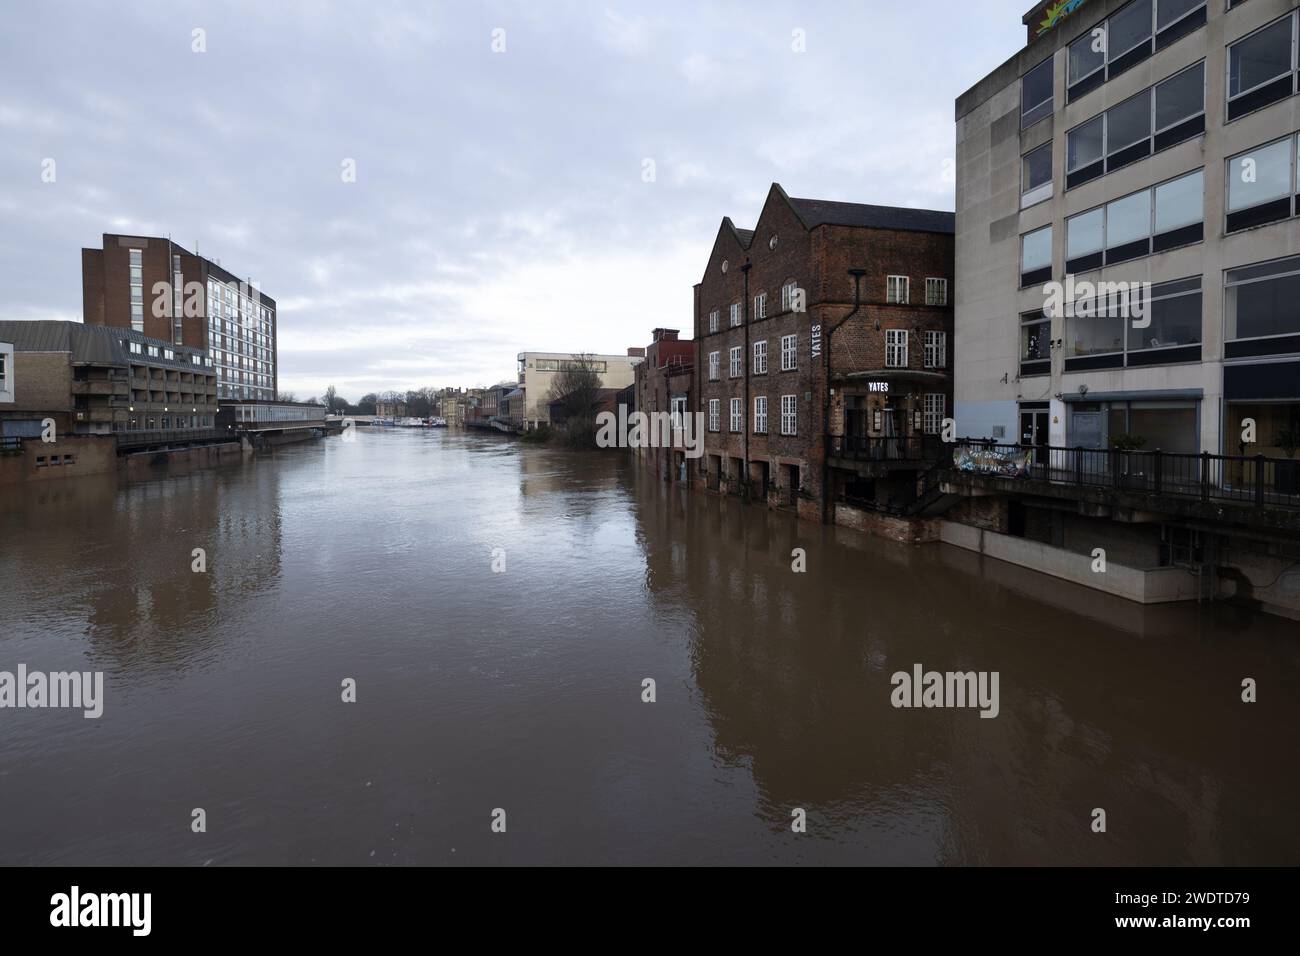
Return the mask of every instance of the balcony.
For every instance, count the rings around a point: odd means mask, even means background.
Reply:
[[[913,470],[929,467],[951,455],[951,445],[945,445],[937,435],[880,436],[876,437],[847,435],[839,436],[826,436],[827,457],[831,466],[855,471],[866,477],[877,477],[898,470]]]
[[[1011,493],[1049,498],[1078,500],[1095,508],[1194,517],[1268,527],[1300,529],[1300,460],[1148,451],[1000,445],[965,441],[954,444],[952,462],[943,483],[959,493]]]
[[[71,384],[71,391],[73,395],[82,396],[127,396],[129,392],[129,385],[127,380],[73,380]]]

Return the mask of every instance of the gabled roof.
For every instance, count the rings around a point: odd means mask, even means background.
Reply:
[[[806,227],[812,229],[822,225],[832,225],[951,234],[955,234],[955,213],[934,210],[884,206],[790,197],[789,203]]]

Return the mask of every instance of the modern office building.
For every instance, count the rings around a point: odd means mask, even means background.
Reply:
[[[1296,153],[1300,106],[1297,90],[1298,8],[1293,0],[1080,0],[1039,3],[1025,16],[1028,44],[957,100],[956,389],[958,433],[1014,443],[1105,449],[1118,444],[1168,452],[1276,456],[1293,449],[1300,416],[1300,233]]]
[[[85,324],[125,329],[178,346],[202,350],[211,361],[217,376],[219,399],[273,401],[278,390],[276,301],[216,262],[190,252],[168,238],[103,234],[101,248],[82,248],[83,312]]]
[[[753,230],[737,228],[729,217],[722,220],[702,280],[695,286],[696,373],[701,406],[706,422],[705,450],[696,479],[710,488],[743,494],[796,510],[808,520],[843,521],[857,509],[903,508],[915,500],[916,474],[929,468],[951,405],[953,213],[795,198],[773,183]]]
[[[530,429],[549,423],[549,411],[550,391],[556,374],[578,361],[586,361],[592,364],[600,376],[602,388],[621,389],[634,383],[634,366],[643,360],[643,349],[630,348],[627,355],[603,355],[549,352],[522,352],[518,354],[518,384],[524,391],[523,428]]]

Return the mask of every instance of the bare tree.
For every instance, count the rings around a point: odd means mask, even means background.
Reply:
[[[573,355],[570,359],[562,361],[560,369],[554,376],[545,400],[550,404],[559,403],[558,409],[553,409],[553,424],[565,428],[572,444],[594,447],[596,431],[596,415],[600,399],[602,381],[593,356],[587,353]]]

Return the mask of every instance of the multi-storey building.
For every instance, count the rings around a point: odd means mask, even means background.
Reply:
[[[695,288],[696,378],[707,431],[697,479],[709,487],[750,494],[814,520],[843,520],[855,505],[902,508],[915,497],[916,474],[932,457],[926,447],[937,441],[951,409],[953,214],[947,212],[792,198],[774,183],[754,229],[740,229],[724,217],[702,280]]]
[[[243,280],[214,262],[187,250],[167,238],[103,234],[101,249],[82,248],[83,312],[85,324],[126,329],[179,346],[202,350],[210,359],[217,376],[219,399],[274,401],[278,387],[276,302],[247,280]]]
[[[1002,447],[962,449],[963,460],[942,487],[972,495],[940,530],[944,540],[1143,602],[1231,596],[1294,616],[1299,613],[1296,531],[1300,524],[1300,356],[1300,227],[1296,154],[1300,120],[1297,57],[1300,17],[1295,0],[1082,0],[1038,4],[1025,16],[1028,44],[957,100],[956,424],[959,435],[992,439]],[[1094,573],[1098,554],[1109,559],[1107,574]]]
[[[671,445],[654,444],[650,447],[636,447],[632,452],[661,478],[677,481],[687,481],[689,476],[685,427],[695,428],[694,421],[687,422],[686,415],[695,411],[694,370],[695,342],[679,340],[679,329],[656,328],[652,332],[652,342],[645,350],[645,360],[636,366],[633,399],[631,403],[623,402],[621,396],[615,402],[630,406],[626,412],[639,411],[652,415],[663,413],[671,416],[671,430],[668,436],[657,435],[657,440],[668,439]],[[690,436],[693,441],[701,440],[702,436],[696,433]]]
[[[592,365],[600,376],[601,388],[622,389],[634,383],[634,366],[643,359],[643,349],[630,348],[627,355],[581,355],[576,353],[522,352],[518,354],[518,382],[524,393],[523,428],[532,429],[549,422],[549,406],[551,386],[557,373],[578,361],[585,361]]]
[[[1300,229],[1296,153],[1300,116],[1296,55],[1300,16],[1294,0],[1091,0],[1073,4],[1040,3],[1027,14],[1028,44],[957,100],[957,116],[956,417],[960,433],[1028,444],[1106,449],[1118,444],[1168,452],[1279,455],[1300,430]],[[1145,308],[1125,308],[1112,283],[1135,283]],[[1048,301],[1058,287],[1074,305]]]
[[[130,329],[99,328],[68,321],[0,321],[0,339],[12,343],[12,352],[5,364],[6,374],[13,367],[13,399],[0,414],[0,432],[9,437],[36,438],[42,434],[42,420],[52,418],[59,435],[117,435],[121,447],[177,442],[189,438],[210,438],[218,408],[215,373],[200,350],[149,338]]]
[[[13,347],[12,343],[0,341],[0,404],[11,404],[14,400],[13,353]]]

